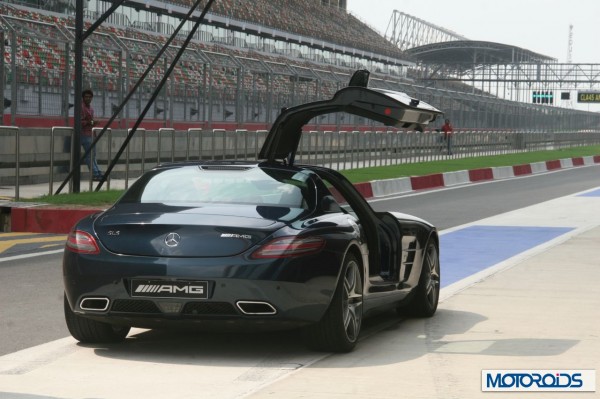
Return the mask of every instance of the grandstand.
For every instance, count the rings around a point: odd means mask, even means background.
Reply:
[[[553,126],[583,128],[597,121],[595,117],[572,110],[566,119],[564,110],[503,100],[483,91],[455,82],[441,82],[435,87],[425,87],[419,83],[420,72],[410,55],[393,45],[377,32],[346,11],[344,1],[302,0],[222,0],[214,2],[206,21],[184,52],[143,126],[185,128],[192,127],[267,128],[281,108],[326,98],[345,85],[354,69],[371,70],[371,86],[403,91],[439,107],[459,126],[467,128],[539,129]],[[17,0],[0,3],[0,33],[3,55],[0,66],[0,89],[11,104],[5,110],[4,124],[32,126],[72,125],[70,106],[80,97],[73,93],[74,61],[72,45],[75,27],[73,2],[66,0],[29,1]],[[193,2],[189,0],[128,1],[85,41],[83,59],[84,85],[95,90],[94,106],[99,119],[108,119],[157,54]],[[165,73],[187,34],[181,31],[119,116],[117,127],[130,127],[150,98],[152,92]],[[86,29],[111,6],[110,2],[93,0],[87,3],[85,22]],[[320,121],[323,125],[340,124],[333,116]],[[183,29],[189,31],[192,24],[188,21]]]

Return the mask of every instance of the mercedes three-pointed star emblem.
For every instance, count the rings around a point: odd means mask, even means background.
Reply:
[[[180,244],[181,239],[180,235],[174,232],[172,232],[166,235],[164,242],[169,247],[176,247]]]

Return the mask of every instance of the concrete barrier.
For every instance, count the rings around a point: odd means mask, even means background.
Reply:
[[[570,168],[573,167],[573,160],[570,158],[566,158],[564,159],[560,159],[561,167],[562,169],[566,168]]]
[[[505,179],[517,176],[523,176],[531,174],[536,174],[561,169],[565,167],[572,167],[582,165],[591,165],[600,163],[600,156],[589,156],[578,158],[548,161],[512,166],[476,169],[465,171],[447,172],[447,173],[405,178],[378,180],[370,182],[372,189],[373,197],[380,197],[404,193],[417,190],[437,188],[484,181]]]
[[[572,161],[573,166],[584,166],[584,159],[581,157],[576,157],[571,159]]]
[[[526,164],[522,165],[514,165],[513,168],[513,172],[514,176],[517,176],[528,175],[532,174],[532,168],[530,164]]]
[[[470,179],[468,171],[462,170],[464,171],[447,172],[443,174],[444,184],[446,186],[451,186],[463,184],[470,183]]]
[[[546,162],[537,162],[531,164],[531,172],[534,174],[542,173],[547,171],[548,170],[547,167]]]
[[[503,167],[496,167],[492,168],[493,175],[495,180],[505,179],[514,177],[514,173],[513,168],[512,166],[507,166]]]
[[[494,177],[492,168],[481,168],[483,169],[468,170],[470,181],[473,182],[491,180],[493,180]]]
[[[442,187],[444,186],[444,181],[443,176],[440,172],[440,174],[436,174],[421,176],[416,176],[410,177],[413,190],[429,189],[433,188]]]
[[[402,193],[409,192],[413,190],[410,178],[408,177],[404,177],[402,178],[390,179],[376,180],[371,182],[373,194],[376,197],[382,197],[384,196]]]
[[[559,160],[553,160],[551,161],[546,161],[546,166],[548,171],[552,170],[561,169],[562,167],[561,161]]]
[[[373,194],[372,187],[370,182],[366,182],[368,183],[358,183],[354,184],[354,186],[361,194],[364,198],[372,198]]]

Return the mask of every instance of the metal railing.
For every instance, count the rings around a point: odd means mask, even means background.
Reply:
[[[447,143],[441,134],[435,131],[417,132],[382,130],[365,131],[308,131],[303,134],[295,163],[327,166],[339,170],[397,165],[422,162],[433,162],[448,159],[548,150],[600,144],[600,131],[559,132],[463,131],[455,133],[452,137],[452,155],[447,154]],[[166,162],[205,160],[256,160],[268,132],[261,130],[256,131],[242,130],[230,131],[218,129],[207,130],[195,129],[180,131],[173,129],[145,130],[141,128],[130,142],[125,155],[117,164],[105,187],[111,189],[111,179],[123,179],[125,184],[119,187],[127,188],[130,180],[135,179],[155,165]],[[0,185],[14,189],[7,195],[19,200],[21,185],[48,184],[48,194],[52,195],[55,184],[62,182],[71,167],[71,136],[74,130],[69,127],[57,127],[50,129],[25,130],[10,126],[0,126]],[[120,147],[127,134],[126,130],[109,130],[97,146],[97,162],[104,171],[116,150]],[[83,164],[81,177],[89,183],[89,190],[93,189],[92,175]]]

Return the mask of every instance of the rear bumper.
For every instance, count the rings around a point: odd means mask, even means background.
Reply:
[[[220,279],[210,281],[214,287],[209,298],[200,300],[187,298],[132,297],[126,280],[95,285],[93,290],[84,289],[92,284],[81,284],[80,280],[65,275],[65,284],[67,297],[72,310],[80,315],[111,323],[147,328],[178,326],[210,327],[261,324],[265,327],[269,325],[281,327],[286,324],[292,326],[313,323],[321,319],[329,304],[335,287],[335,279],[327,278],[302,284],[267,281]]]
[[[103,262],[66,251],[63,263],[63,276],[66,295],[72,310],[79,315],[110,323],[146,328],[191,326],[197,328],[220,329],[255,327],[261,329],[291,328],[319,321],[327,309],[335,290],[338,274],[337,269],[324,267],[321,273],[304,273],[299,279],[303,281],[281,281],[274,278],[290,278],[286,273],[267,272],[274,266],[260,264],[235,267],[220,266],[217,274],[214,267],[189,267],[187,259],[175,264],[143,261],[144,267],[139,267],[143,259],[131,259]],[[168,282],[186,280],[207,282],[207,299],[184,298],[138,297],[131,296],[131,279],[144,279]],[[241,269],[248,278],[229,278],[226,274],[241,275]],[[304,267],[308,270],[315,267],[315,262],[308,262]],[[261,275],[265,275],[274,279],[252,278]]]

